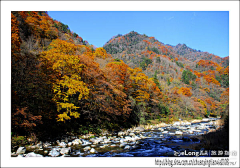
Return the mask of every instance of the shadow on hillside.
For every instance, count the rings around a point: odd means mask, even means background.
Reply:
[[[198,136],[195,137],[199,139],[200,139],[201,143],[196,145],[192,146],[193,149],[199,150],[203,148],[206,150],[229,150],[229,122],[228,117],[227,117],[224,122],[225,123],[223,128],[218,130],[215,132],[211,132],[207,134]]]

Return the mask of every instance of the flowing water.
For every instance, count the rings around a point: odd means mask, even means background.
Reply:
[[[199,139],[195,136],[208,133],[211,130],[215,130],[216,128],[212,121],[205,121],[207,122],[195,123],[191,123],[187,125],[168,125],[165,127],[156,127],[149,130],[140,131],[133,130],[126,135],[119,135],[97,137],[85,139],[76,139],[76,137],[66,137],[57,143],[44,143],[37,146],[26,147],[26,152],[22,155],[17,156],[33,157],[35,156],[54,157],[120,157],[169,157],[174,156],[175,152],[194,151],[191,147],[195,144],[201,143]],[[11,155],[16,156],[18,155]]]

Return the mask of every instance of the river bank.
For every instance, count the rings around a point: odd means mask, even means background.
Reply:
[[[89,134],[78,136],[71,134],[67,134],[63,136],[55,141],[47,142],[38,142],[37,144],[26,146],[19,146],[12,149],[12,157],[79,157],[83,156],[90,157],[96,157],[121,156],[125,157],[130,156],[173,156],[174,151],[179,151],[186,150],[194,151],[193,146],[201,143],[201,138],[197,138],[197,136],[204,135],[222,128],[221,121],[217,118],[208,119],[185,121],[176,121],[170,124],[162,123],[151,125],[142,125],[117,132],[111,132],[103,131],[101,136],[96,136],[92,134]]]

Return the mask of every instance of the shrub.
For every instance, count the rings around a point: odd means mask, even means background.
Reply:
[[[12,144],[12,146],[23,146],[27,144],[27,140],[25,136],[12,136],[11,142]]]

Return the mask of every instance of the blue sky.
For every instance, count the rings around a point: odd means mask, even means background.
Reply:
[[[211,53],[219,56],[224,57],[229,55],[229,11],[185,11],[187,12],[179,11],[49,11],[48,13],[51,17],[68,25],[71,31],[75,32],[85,40],[97,47],[101,47],[113,36],[120,34],[124,35],[131,31],[135,31],[141,34],[145,34],[148,36],[152,36],[164,44],[176,45],[179,43],[185,44],[191,48]]]

